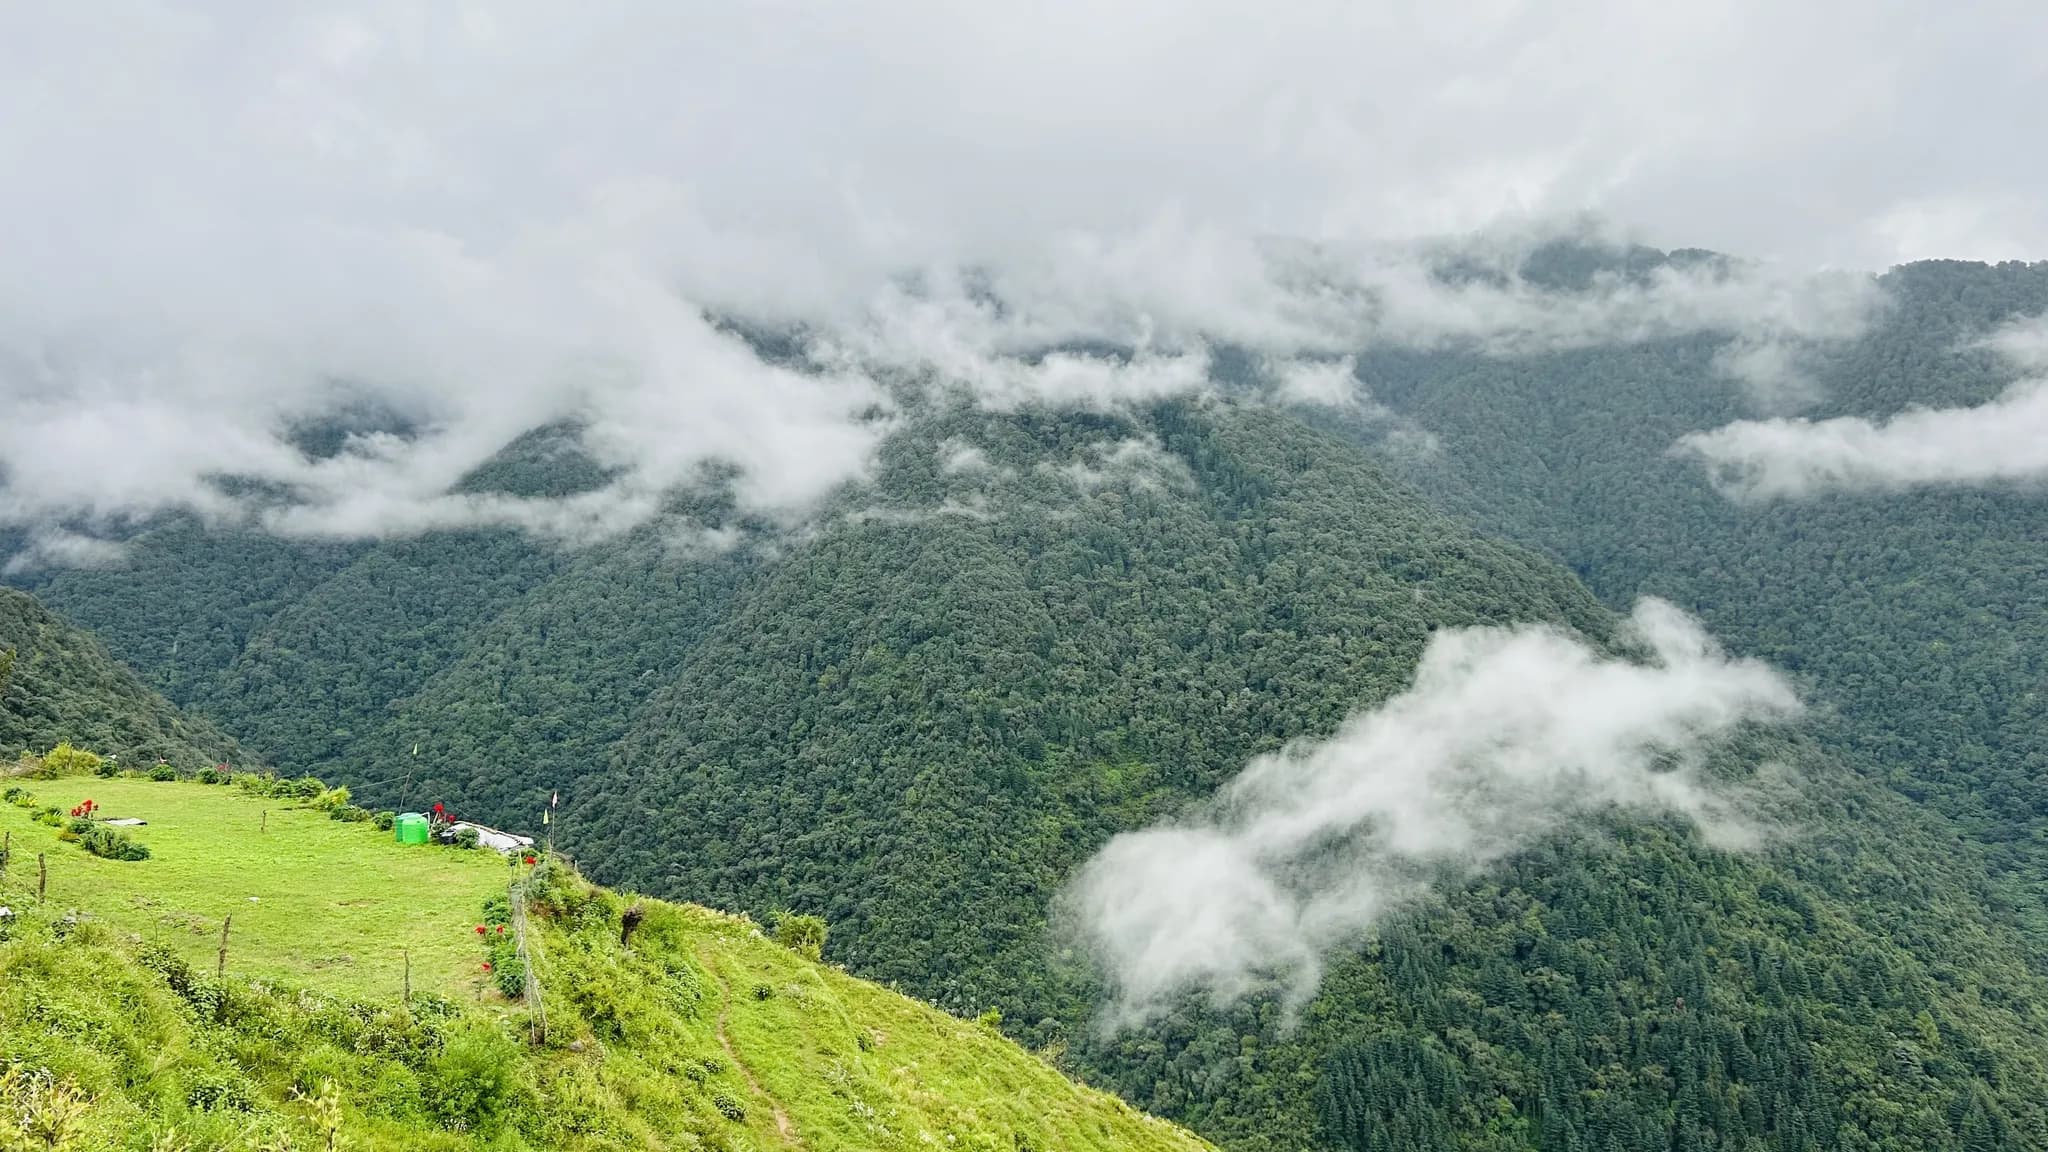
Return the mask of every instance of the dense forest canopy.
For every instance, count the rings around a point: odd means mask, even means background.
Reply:
[[[11,761],[18,753],[43,754],[67,741],[139,765],[167,758],[188,771],[243,757],[241,748],[203,719],[185,715],[150,688],[129,668],[116,661],[97,637],[86,633],[51,612],[29,595],[0,587],[0,760]]]
[[[1742,502],[1715,490],[1699,461],[1671,451],[1681,437],[1757,414],[1756,397],[1715,374],[1716,343],[1698,340],[1588,349],[1514,362],[1461,354],[1363,356],[1357,374],[1379,402],[1438,437],[1438,453],[1390,455],[1389,462],[1429,494],[1485,528],[1527,542],[1566,562],[1611,604],[1657,594],[1697,613],[1725,642],[1788,670],[1809,686],[1831,745],[1865,773],[1955,818],[2034,898],[2036,928],[2048,924],[2048,504],[2028,485],[1936,485],[1904,491],[1818,493],[1805,498]],[[1971,407],[1994,398],[2020,373],[1980,343],[2007,322],[2048,313],[2048,265],[1939,262],[1898,268],[1882,280],[1890,307],[1869,334],[1812,358],[1807,415],[1885,418],[1906,409]],[[1367,440],[1379,434],[1352,422],[1351,431]]]

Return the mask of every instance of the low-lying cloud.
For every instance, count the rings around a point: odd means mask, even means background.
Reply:
[[[991,407],[1122,404],[1205,388],[1212,343],[1333,363],[1376,343],[1474,346],[1496,355],[1708,331],[1742,336],[1730,373],[1782,377],[1806,343],[1855,332],[1874,299],[1869,276],[1807,270],[1909,256],[1885,236],[1957,235],[1958,219],[2028,242],[2031,223],[1994,212],[2033,154],[1967,143],[2017,137],[1983,110],[2031,107],[2011,92],[1961,101],[1969,116],[1901,116],[1960,85],[2034,75],[2020,26],[1988,39],[1962,23],[1900,35],[1844,0],[1829,20],[1747,0],[1709,19],[1604,0],[1476,13],[1313,2],[1255,16],[1229,6],[1050,4],[1017,13],[883,0],[794,17],[743,6],[625,5],[603,22],[516,2],[443,12],[368,1],[219,11],[142,3],[107,19],[88,4],[11,7],[0,20],[0,220],[11,238],[0,290],[0,527],[28,527],[55,560],[166,509],[310,536],[372,536],[501,524],[575,541],[642,521],[709,462],[734,465],[743,510],[791,518],[869,467],[907,385],[959,388]],[[1674,266],[1548,293],[1514,274],[1522,255],[1591,218],[1619,221],[1611,235],[1759,253],[1785,263]],[[613,481],[576,502],[464,496],[460,480],[530,428],[571,424]],[[299,451],[291,430],[368,398],[408,419],[410,436],[359,436],[321,459]],[[767,360],[706,317],[741,318],[803,334],[796,354]],[[1971,176],[1926,187],[1927,154],[1969,156]],[[1447,235],[1471,277],[1443,277]],[[1814,51],[1846,64],[1815,82]]]
[[[1745,845],[1757,835],[1736,794],[1700,774],[1701,756],[1744,724],[1792,717],[1801,706],[1785,679],[1759,661],[1728,658],[1692,619],[1661,600],[1643,600],[1631,615],[1632,632],[1653,654],[1640,663],[1602,654],[1577,637],[1547,626],[1469,628],[1439,633],[1427,647],[1409,690],[1348,720],[1328,739],[1301,741],[1255,760],[1197,816],[1115,838],[1081,870],[1065,898],[1065,914],[1104,973],[1115,998],[1108,1020],[1133,1024],[1187,991],[1204,991],[1221,1002],[1277,981],[1297,1004],[1314,991],[1328,951],[1353,941],[1378,918],[1437,882],[1464,876],[1610,806],[1685,816],[1718,845]]]
[[[1880,421],[1855,416],[1821,420],[1787,418],[1741,421],[1681,438],[1673,451],[1703,461],[1716,485],[1736,499],[1756,501],[1806,498],[1833,491],[1898,491],[1927,486],[2038,485],[2048,481],[2048,316],[2009,324],[1982,342],[2027,374],[1991,402],[1969,407],[1907,410]]]

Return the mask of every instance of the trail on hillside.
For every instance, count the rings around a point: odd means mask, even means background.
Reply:
[[[700,950],[695,957],[719,984],[721,995],[720,1007],[715,1023],[716,1039],[746,1081],[755,1096],[768,1102],[779,1134],[785,1142],[797,1147],[804,1147],[791,1122],[774,1097],[767,1093],[752,1071],[738,1054],[729,1038],[726,1027],[732,998],[730,988],[722,973],[716,966],[707,962]]]

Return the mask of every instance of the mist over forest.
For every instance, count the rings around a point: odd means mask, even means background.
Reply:
[[[2028,139],[2048,18],[2021,4],[1930,15],[1901,5],[1723,3],[1680,14],[1592,0],[1459,11],[1412,5],[1051,5],[1014,13],[905,2],[826,9],[635,5],[581,15],[523,4],[21,10],[1,17],[0,217],[14,224],[0,295],[0,749],[33,760],[63,742],[194,771],[221,762],[344,786],[367,815],[446,805],[490,826],[544,835],[593,882],[755,917],[819,916],[823,961],[993,1027],[1054,1067],[1227,1149],[1998,1150],[2048,1147],[2048,169]],[[0,1000],[0,1071],[37,1065]]]

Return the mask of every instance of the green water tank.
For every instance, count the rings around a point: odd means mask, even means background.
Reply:
[[[409,812],[398,815],[394,822],[394,833],[396,841],[402,844],[427,844],[430,839],[430,821],[425,815]]]

